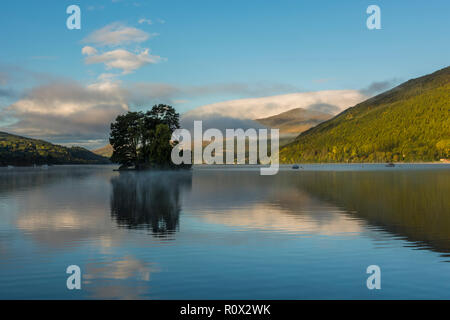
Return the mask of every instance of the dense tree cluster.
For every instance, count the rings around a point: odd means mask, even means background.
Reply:
[[[171,137],[174,130],[179,128],[179,115],[172,106],[160,104],[155,106],[147,112],[129,112],[116,118],[115,122],[111,124],[110,143],[113,149],[112,161],[119,163],[122,168],[133,167],[139,169],[151,167],[173,167],[171,159],[171,154],[174,142],[171,142]]]
[[[287,163],[306,162],[396,162],[437,161],[450,158],[450,66],[430,75],[411,80],[391,90],[370,99],[303,133],[293,142],[284,147],[280,152],[280,161]]]

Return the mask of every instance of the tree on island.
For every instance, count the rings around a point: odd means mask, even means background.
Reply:
[[[171,138],[173,131],[180,128],[179,121],[179,115],[173,107],[162,104],[153,106],[153,108],[145,113],[141,112],[129,112],[124,115],[120,115],[116,118],[115,122],[111,124],[110,143],[113,148],[113,153],[111,160],[120,164],[122,169],[133,166],[137,169],[153,167],[174,167],[171,158],[172,148],[176,142],[171,142]]]

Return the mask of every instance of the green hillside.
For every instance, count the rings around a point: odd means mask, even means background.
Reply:
[[[49,143],[45,141],[27,138],[2,132],[0,132],[0,166],[12,165],[21,166],[48,164],[105,164],[110,162],[107,158],[97,155],[86,149],[79,147],[73,147],[69,148]]]
[[[450,66],[432,74],[408,81],[395,88],[367,100],[353,107],[346,110],[335,117],[304,132],[297,137],[295,141],[283,147],[280,151],[280,161],[286,163],[311,162],[392,162],[438,161],[450,157]]]

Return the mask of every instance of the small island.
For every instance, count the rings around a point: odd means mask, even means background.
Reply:
[[[171,160],[171,156],[172,150],[178,142],[171,140],[172,134],[175,130],[180,128],[179,119],[179,115],[172,106],[161,104],[153,105],[152,109],[146,112],[129,112],[126,114],[117,116],[115,122],[111,124],[110,143],[113,149],[113,153],[110,160],[121,165],[119,171],[128,170],[137,170],[160,169],[166,170],[181,169],[190,169],[192,165],[188,164],[175,165]]]

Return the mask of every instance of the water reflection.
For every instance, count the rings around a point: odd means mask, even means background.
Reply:
[[[178,230],[181,205],[180,195],[185,189],[190,189],[192,181],[192,176],[191,172],[177,171],[179,172],[150,172],[146,173],[140,172],[125,172],[111,179],[112,190],[111,197],[111,215],[118,225],[133,229],[149,229],[155,237],[170,238]]]
[[[21,231],[25,238],[31,239],[41,249],[49,250],[64,249],[75,246],[83,241],[88,241],[99,237],[118,238],[112,235],[114,231],[104,218],[109,195],[105,191],[105,182],[109,182],[113,167],[109,166],[53,166],[47,169],[37,168],[28,168],[0,169],[0,211],[2,219],[0,221],[0,229]]]
[[[192,195],[188,201],[187,207],[202,212],[201,219],[214,223],[243,228],[314,235],[354,235],[360,233],[375,239],[383,239],[383,234],[375,231],[383,231],[388,233],[387,239],[404,239],[410,241],[410,245],[443,253],[450,253],[450,202],[448,198],[450,191],[450,170],[425,170],[421,171],[399,170],[393,171],[375,170],[373,171],[318,171],[290,172],[283,171],[271,178],[259,176],[257,172],[197,172],[194,179]]]
[[[88,290],[92,298],[99,299],[141,299],[148,296],[149,292],[149,283],[151,279],[151,275],[160,271],[158,267],[154,264],[144,261],[133,256],[128,255],[107,261],[93,262],[87,264],[85,268],[85,273],[83,277],[83,283]]]
[[[108,166],[90,166],[88,165],[84,167],[78,166],[57,166],[46,169],[40,167],[34,168],[27,167],[10,169],[4,168],[0,168],[0,198],[10,193],[15,194],[13,193],[23,192],[38,187],[42,187],[63,181],[67,183],[71,181],[87,178],[91,175],[96,175],[103,174],[108,171],[100,169],[107,169],[112,170],[112,167]]]
[[[111,167],[54,167],[47,170],[28,169],[0,170],[0,298],[163,298],[170,299],[203,298],[272,299],[307,298],[371,298],[361,279],[368,264],[376,263],[389,270],[383,279],[392,287],[379,293],[382,298],[448,298],[449,264],[436,262],[448,260],[450,249],[450,170],[358,170],[341,172],[281,171],[277,176],[260,176],[258,170],[217,170],[164,173],[113,172]],[[83,269],[83,290],[77,293],[65,289],[65,271],[68,264],[77,264]]]
[[[192,193],[183,206],[188,210],[201,213],[198,218],[206,222],[224,225],[245,230],[257,230],[290,234],[315,235],[333,235],[352,236],[363,231],[361,222],[350,215],[335,203],[321,200],[309,192],[295,188],[295,183],[301,176],[287,172],[280,172],[277,176],[269,177],[260,176],[258,172],[240,172],[231,170],[227,172],[214,172],[210,170],[206,172],[197,171],[194,176]]]
[[[377,229],[381,229],[413,242],[415,246],[445,253],[450,252],[450,201],[448,197],[450,193],[450,170],[429,170],[428,171],[360,172],[306,172],[302,174],[300,179],[290,179],[298,190],[305,191],[324,201],[334,203]]]

